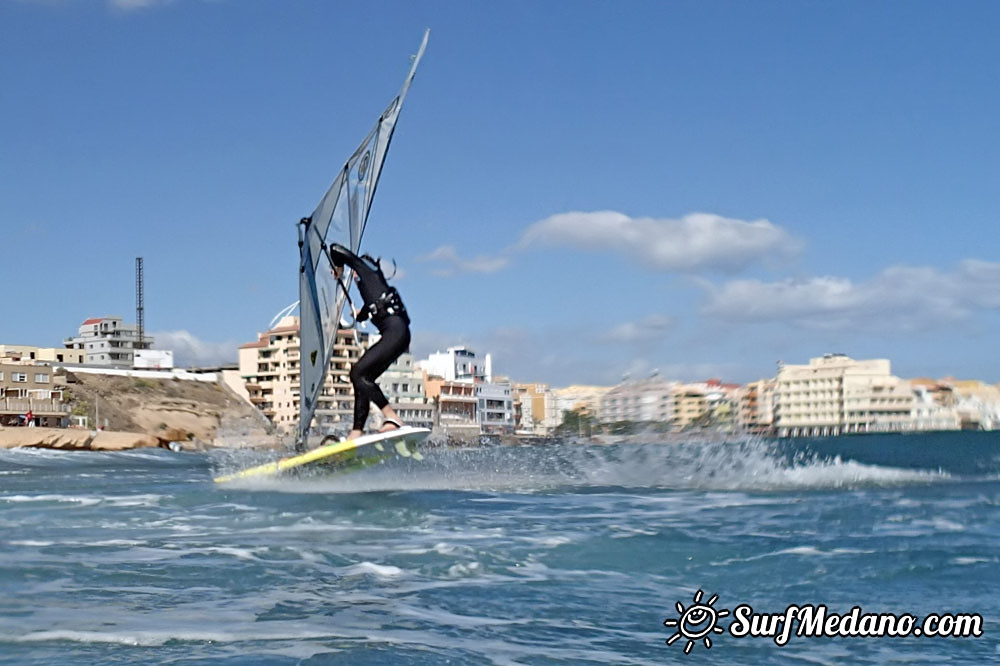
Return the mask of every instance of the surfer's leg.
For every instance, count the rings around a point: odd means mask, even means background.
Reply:
[[[351,368],[350,377],[353,385],[355,397],[353,415],[353,429],[349,436],[353,439],[362,433],[367,419],[371,401],[371,387],[379,388],[371,380],[364,376],[364,363],[367,353]]]
[[[408,349],[411,337],[408,325],[402,318],[394,317],[387,320],[380,342],[385,342],[386,346],[380,353],[379,364],[372,369],[377,373],[375,377],[381,376],[388,368],[403,353]],[[373,396],[372,400],[381,411],[383,415],[383,423],[377,432],[384,433],[403,427],[403,421],[388,402],[380,391],[378,396]]]
[[[355,395],[353,431],[363,431],[372,401],[380,409],[384,410],[389,404],[376,380],[406,348],[399,345],[405,338],[395,326],[386,326],[381,338],[351,367],[350,376],[354,389]],[[408,345],[408,331],[404,325],[403,330]]]

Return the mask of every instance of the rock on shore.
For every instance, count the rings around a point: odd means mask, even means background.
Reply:
[[[95,434],[90,431],[79,429],[8,427],[0,427],[0,449],[7,448],[25,447],[67,450],[87,450],[112,451],[161,446],[161,440],[152,435],[122,432],[99,432]]]

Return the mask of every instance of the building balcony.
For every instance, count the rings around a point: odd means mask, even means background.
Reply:
[[[459,403],[478,404],[478,398],[473,395],[463,395],[446,393],[442,392],[439,397],[440,403]]]
[[[30,411],[37,416],[69,414],[70,410],[69,406],[60,401],[44,399],[12,398],[2,398],[0,401],[0,412],[11,414],[24,414]]]

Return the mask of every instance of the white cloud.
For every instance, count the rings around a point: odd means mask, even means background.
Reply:
[[[138,10],[171,3],[174,0],[107,0],[106,5],[113,10],[124,11],[129,11]],[[51,6],[64,5],[68,5],[76,0],[17,0],[24,4],[47,5]]]
[[[509,261],[506,257],[491,257],[482,255],[469,259],[462,259],[452,245],[443,245],[426,255],[419,258],[420,261],[437,262],[444,265],[432,271],[437,275],[448,276],[458,273],[493,273],[505,267]]]
[[[524,232],[518,247],[564,246],[593,251],[613,251],[656,270],[684,272],[711,270],[734,273],[750,265],[780,256],[788,256],[798,252],[801,246],[788,232],[766,220],[745,221],[703,213],[692,213],[680,219],[633,218],[615,211],[559,213],[534,224]]]
[[[239,343],[231,341],[227,342],[208,342],[199,339],[186,330],[153,332],[151,335],[155,338],[154,345],[156,349],[170,350],[174,351],[174,362],[177,367],[189,367],[210,366],[231,363],[235,363],[238,359],[238,349]]]
[[[624,322],[599,336],[600,340],[608,342],[623,343],[649,342],[662,339],[675,323],[672,318],[661,315],[651,315],[639,321],[633,322]]]
[[[108,4],[115,9],[127,11],[149,8],[158,5],[167,4],[173,0],[108,0]]]
[[[756,280],[734,280],[717,287],[706,285],[708,300],[701,314],[726,320],[756,323],[783,321],[813,328],[841,329],[850,328],[892,328],[912,330],[955,322],[968,318],[977,310],[1000,308],[1000,264],[967,259],[949,273],[936,268],[899,266],[887,268],[869,280],[857,283],[847,278],[828,276],[768,283]]]
[[[635,379],[657,376],[668,381],[693,382],[703,381],[714,378],[726,382],[732,381],[746,374],[746,370],[741,363],[725,362],[679,363],[655,363],[646,358],[636,357],[623,366],[625,370],[618,375],[606,375],[603,380],[607,384],[614,384],[626,378]]]

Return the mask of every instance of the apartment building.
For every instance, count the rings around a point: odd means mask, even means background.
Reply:
[[[133,368],[135,350],[152,348],[154,340],[146,334],[141,342],[138,338],[138,331],[136,325],[126,325],[119,316],[86,319],[78,329],[78,336],[64,339],[64,346],[71,350],[81,350],[85,353],[84,364]]]
[[[913,429],[929,431],[956,430],[962,428],[962,421],[957,408],[957,399],[952,387],[948,384],[925,378],[918,378],[909,380],[914,392],[914,407],[912,413]]]
[[[0,360],[27,361],[36,361],[58,363],[84,364],[86,354],[84,350],[17,345],[0,345]]]
[[[762,379],[744,385],[737,394],[737,414],[736,418],[737,426],[743,431],[755,434],[764,434],[770,432],[774,424],[774,401],[777,382],[773,379]]]
[[[478,399],[475,392],[475,384],[467,381],[462,382],[449,380],[425,374],[425,388],[427,395],[436,405],[436,425],[441,427],[447,433],[462,437],[466,436],[477,435],[481,432],[480,426],[476,419],[477,415]]]
[[[548,435],[562,423],[562,412],[557,410],[556,396],[547,384],[534,383],[522,384],[516,382],[513,386],[515,397],[515,423],[518,432],[523,434],[538,435]]]
[[[564,412],[578,412],[596,417],[599,412],[601,399],[612,387],[585,385],[572,385],[567,387],[552,390],[558,423],[562,423]]]
[[[252,403],[282,432],[292,432],[298,427],[300,387],[300,358],[299,317],[288,316],[281,319],[275,328],[258,335],[258,341],[241,345],[239,349],[239,370]],[[343,328],[337,334],[328,372],[318,400],[312,426],[315,432],[324,433],[350,426],[353,416],[353,389],[349,377],[350,368],[367,347],[368,334]]]
[[[64,427],[68,425],[69,407],[63,403],[66,386],[64,375],[56,375],[52,367],[29,361],[16,362],[11,360],[0,361],[0,426],[17,426],[32,425],[44,427]]]
[[[378,380],[378,384],[389,402],[405,424],[417,427],[432,428],[434,419],[434,409],[432,401],[427,397],[424,385],[424,372],[415,366],[413,355],[408,352],[401,355]]]
[[[601,396],[598,408],[598,420],[607,423],[624,421],[639,422],[673,423],[676,417],[675,392],[676,383],[664,380],[656,376],[638,380],[630,380],[611,388]]]
[[[675,412],[673,423],[674,429],[683,430],[689,429],[705,421],[709,413],[709,400],[707,394],[702,388],[695,386],[678,386],[674,394]]]
[[[850,433],[899,431],[913,429],[912,411],[914,406],[914,394],[910,383],[890,374],[890,360],[882,359],[857,361],[842,354],[827,354],[822,357],[810,359],[809,365],[781,365],[776,379],[775,408],[775,425],[778,436],[820,436]]]
[[[512,385],[508,382],[487,383],[483,382],[474,385],[477,402],[476,420],[480,425],[482,431],[486,433],[512,433],[514,429],[514,403]]]
[[[487,382],[492,381],[492,363],[490,354],[486,354],[484,359],[479,359],[474,351],[464,346],[449,347],[445,352],[434,352],[426,359],[417,362],[417,366],[431,376],[439,377],[449,381]]]

